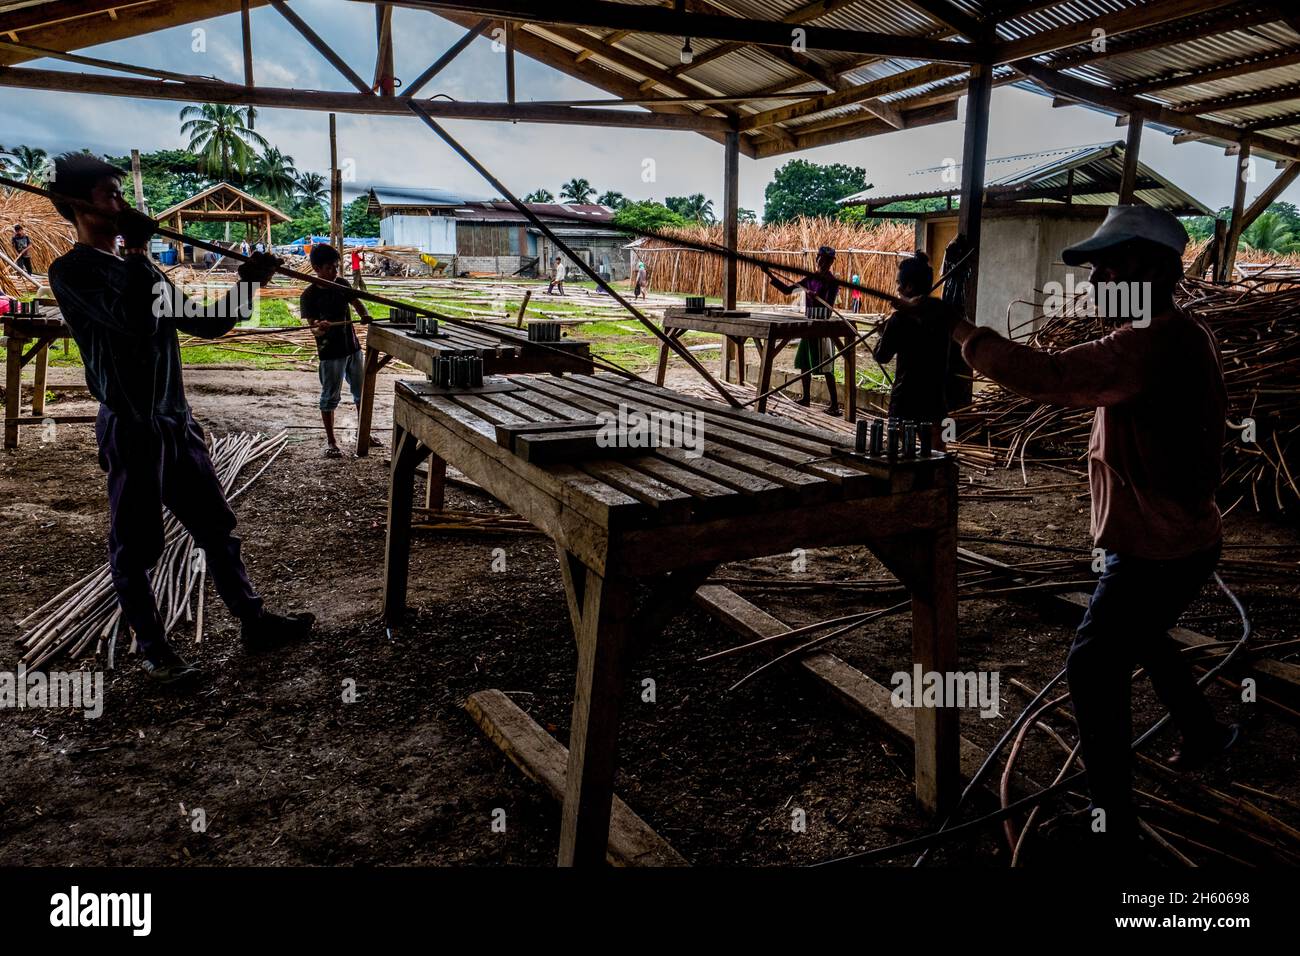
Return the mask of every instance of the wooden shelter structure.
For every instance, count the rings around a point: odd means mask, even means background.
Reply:
[[[682,0],[553,0],[359,0],[374,7],[375,53],[369,80],[352,67],[286,0],[0,0],[0,86],[126,97],[408,117],[414,120],[464,119],[692,131],[722,145],[724,246],[736,250],[740,157],[763,158],[958,119],[957,100],[966,97],[957,230],[973,251],[967,259],[966,309],[975,314],[991,93],[994,85],[1013,84],[1050,95],[1057,106],[1083,105],[1112,113],[1128,128],[1118,199],[1129,203],[1139,185],[1138,151],[1145,126],[1220,147],[1238,156],[1231,215],[1214,250],[1215,270],[1230,275],[1238,236],[1300,173],[1300,13],[1291,0]],[[223,15],[239,16],[243,41],[242,76],[203,77],[105,59],[73,51]],[[338,71],[341,90],[272,88],[257,83],[251,11],[268,5]],[[958,714],[953,708],[918,711],[916,793],[921,804],[935,811],[951,804],[957,785]],[[500,43],[506,95],[503,101],[465,101],[420,94],[479,36]],[[465,31],[417,76],[397,78],[393,63],[397,6],[441,17]],[[607,98],[540,102],[516,99],[515,63],[524,55],[607,92]],[[1248,208],[1244,200],[1258,160],[1275,161],[1282,170]],[[935,611],[929,630],[950,635],[955,629],[955,600]],[[734,309],[737,262],[728,260],[724,306]],[[925,558],[948,561],[955,554],[955,535]],[[72,68],[52,69],[41,60],[63,61]]]
[[[185,222],[224,222],[244,224],[249,230],[248,235],[250,243],[261,241],[269,248],[271,244],[271,224],[291,221],[291,217],[267,203],[228,183],[222,181],[157,214],[155,218],[177,232],[184,232]]]

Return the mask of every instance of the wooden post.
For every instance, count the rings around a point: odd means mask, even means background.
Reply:
[[[342,254],[342,212],[341,205],[342,199],[341,178],[338,166],[337,134],[336,127],[336,114],[329,113],[329,131],[331,183],[330,193],[331,199],[330,236],[332,245]]]
[[[1245,227],[1243,220],[1245,209],[1245,196],[1248,174],[1251,167],[1251,143],[1249,137],[1243,137],[1236,165],[1236,176],[1231,216],[1222,261],[1220,282],[1231,282],[1236,257],[1237,247]]]
[[[47,340],[40,347],[33,360],[34,366],[34,379],[32,401],[32,414],[37,417],[43,416],[45,408],[45,395],[47,379],[49,348],[51,343]]]
[[[515,104],[515,25],[513,21],[506,21],[505,26],[505,47],[506,93],[507,103]]]
[[[982,218],[988,134],[989,109],[992,85],[993,68],[986,64],[976,64],[971,69],[968,88],[963,147],[962,177],[958,215],[958,231],[968,242],[971,253],[968,261],[965,306],[968,320],[976,324],[978,316],[978,283]],[[961,363],[953,372],[951,380],[955,387],[950,403],[955,408],[967,405],[971,401],[972,379],[970,370]],[[958,355],[952,361],[961,362]]]
[[[131,168],[134,190],[135,206],[138,211],[148,214],[148,210],[145,201],[143,189],[141,163],[139,150],[132,148],[131,153]]]
[[[724,147],[723,203],[723,243],[729,253],[736,253],[738,238],[738,194],[739,132],[732,131],[725,134]],[[733,257],[725,261],[724,274],[723,304],[725,309],[734,310],[737,306],[738,263]],[[730,337],[724,337],[722,359],[722,378],[727,381],[730,366],[735,357],[736,347]],[[743,351],[739,357],[743,363]]]
[[[383,616],[390,625],[398,622],[406,609],[407,580],[408,576],[415,468],[422,459],[429,454],[429,450],[420,445],[414,436],[394,422],[385,556]]]
[[[392,36],[392,5],[379,3],[376,7],[377,54],[374,86],[379,95],[391,97],[395,94],[394,59]]]
[[[365,351],[361,402],[358,411],[358,421],[356,457],[368,457],[370,443],[371,427],[373,416],[374,399],[379,368],[379,353],[368,344]]]
[[[1138,162],[1143,126],[1143,119],[1140,113],[1131,113],[1129,118],[1123,170],[1118,199],[1120,205],[1133,204],[1138,174]]]
[[[21,362],[23,345],[26,340],[13,334],[11,329],[10,334],[4,341],[6,348],[6,378],[4,444],[4,448],[17,448],[19,439],[19,428],[17,420],[21,414]]]

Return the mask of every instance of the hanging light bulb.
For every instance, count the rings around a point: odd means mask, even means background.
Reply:
[[[684,41],[680,54],[680,59],[682,64],[691,64],[694,56],[689,36]]]

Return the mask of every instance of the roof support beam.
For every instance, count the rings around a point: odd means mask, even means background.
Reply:
[[[373,91],[357,73],[300,17],[281,0],[270,0],[271,4],[281,16],[293,26],[307,41],[314,48],[362,93],[369,94]]]
[[[1251,142],[1247,139],[1241,143],[1239,159],[1235,165],[1236,169],[1231,219],[1229,225],[1220,270],[1220,282],[1230,282],[1235,263],[1238,243],[1246,227],[1243,223],[1245,190],[1248,178],[1247,171],[1250,166]]]
[[[1118,204],[1125,205],[1133,203],[1138,177],[1138,160],[1144,123],[1141,114],[1134,113],[1129,116],[1122,177],[1118,195]]]
[[[788,145],[778,141],[769,141],[758,145],[755,150],[755,158],[765,158],[800,150],[897,131],[883,120],[873,117],[868,119],[802,133],[793,137],[794,142]],[[955,101],[944,103],[903,112],[904,129],[957,120],[957,110]]]
[[[1153,102],[1128,97],[1066,75],[1029,59],[1013,64],[1022,72],[1050,91],[1082,103],[1086,103],[1119,113],[1143,112],[1148,122],[1182,129],[1231,142],[1239,141],[1248,134],[1239,127],[1180,112]],[[1257,149],[1290,159],[1300,159],[1300,145],[1269,137],[1253,137]]]
[[[1215,112],[1300,99],[1300,82],[1257,92],[1234,94],[1181,104],[1176,107],[1180,112],[1199,113]]]
[[[405,86],[401,95],[404,99],[412,97],[449,64],[489,27],[491,20],[485,18],[468,28],[467,32],[411,83]]]
[[[569,4],[555,3],[543,6],[524,0],[488,0],[479,3],[468,0],[398,0],[401,5],[426,9],[458,11],[537,24],[560,24],[585,27],[599,27],[664,35],[740,42],[789,49],[793,34],[788,24],[756,19],[696,13],[687,14],[663,7],[592,0]],[[896,57],[943,62],[970,63],[980,58],[974,44],[898,36],[886,33],[802,25],[808,49]]]
[[[238,85],[209,81],[180,83],[25,68],[0,68],[0,86],[178,101],[250,104],[260,107],[342,112],[372,115],[411,115],[409,106],[399,97],[378,97],[368,93],[312,91],[259,87],[251,90]],[[455,119],[528,122],[632,128],[678,129],[723,134],[734,127],[728,119],[695,115],[618,110],[539,106],[526,103],[462,102],[421,100],[421,109],[430,116]]]
[[[1121,85],[1116,90],[1126,95],[1142,95],[1157,91],[1199,84],[1294,65],[1300,62],[1300,51],[1284,50],[1273,54],[1256,57],[1247,61],[1237,59],[1153,80]]]
[[[843,106],[860,103],[955,75],[964,71],[963,67],[939,64],[921,67],[852,87],[845,91],[825,94],[796,103],[771,109],[742,118],[739,125],[742,130],[761,128],[777,123],[815,114]]]
[[[939,22],[972,40],[978,40],[982,33],[982,27],[979,21],[959,9],[947,0],[905,0],[909,5],[926,13]]]
[[[994,63],[1005,63],[1087,43],[1099,42],[1103,46],[1108,45],[1111,38],[1117,35],[1221,8],[1223,0],[1153,0],[1118,12],[1110,13],[1099,19],[1089,19],[1013,41],[995,44],[993,48]],[[1093,32],[1101,28],[1104,32],[1099,38]]]

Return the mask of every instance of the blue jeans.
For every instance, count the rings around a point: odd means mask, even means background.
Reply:
[[[1081,751],[1093,805],[1106,810],[1109,830],[1131,827],[1135,823],[1132,801],[1132,762],[1131,675],[1136,665],[1141,665],[1185,740],[1199,742],[1211,739],[1218,728],[1213,712],[1196,683],[1191,667],[1168,632],[1199,593],[1218,564],[1221,543],[1201,552],[1173,560],[1152,560],[1110,553],[1067,658],[1067,677],[1080,734]]]
[[[342,384],[345,376],[348,382],[354,403],[359,406],[361,401],[361,393],[364,374],[364,363],[361,350],[357,349],[351,356],[334,359],[320,359],[319,364],[319,378],[322,387],[319,402],[319,409],[324,412],[333,411],[340,404]]]

